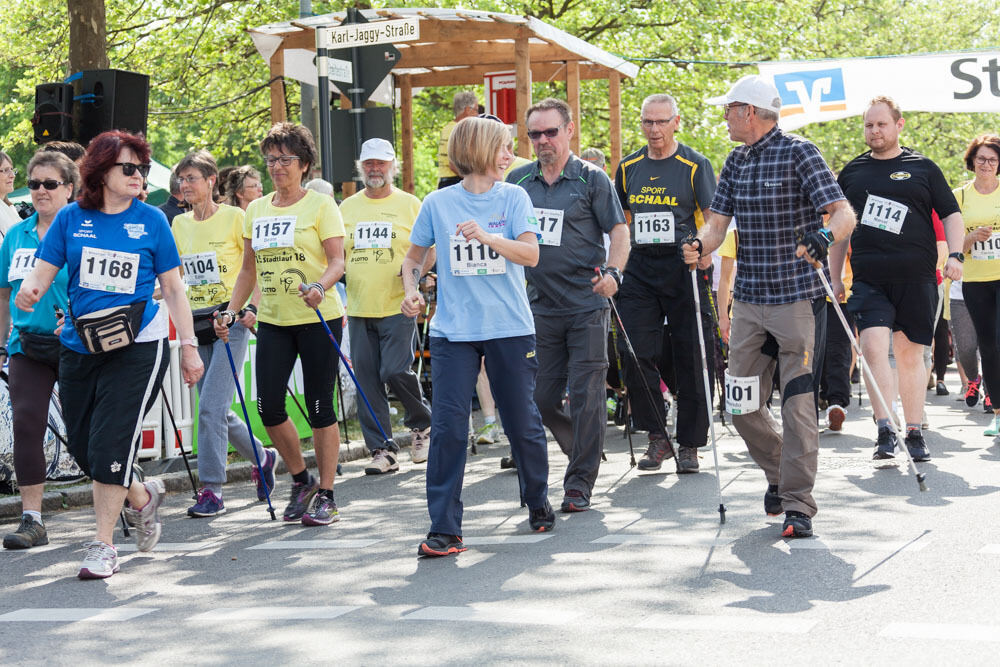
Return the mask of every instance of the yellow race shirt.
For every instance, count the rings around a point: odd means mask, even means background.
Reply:
[[[974,180],[952,191],[959,203],[966,234],[981,226],[988,226],[992,228],[992,237],[984,242],[977,242],[966,256],[966,260],[963,267],[963,282],[984,282],[1000,280],[1000,188],[987,195],[980,194],[974,187]]]
[[[229,301],[242,261],[244,242],[242,234],[244,218],[243,209],[220,203],[218,210],[208,219],[196,222],[192,211],[175,216],[171,230],[182,262],[183,280],[188,287],[187,294],[192,310],[217,305]],[[238,309],[244,304],[236,304],[233,309]]]
[[[347,299],[347,316],[379,318],[400,314],[400,307],[404,294],[400,273],[402,262],[411,245],[409,240],[412,227],[420,208],[420,199],[396,188],[389,196],[381,199],[371,199],[363,190],[343,201],[340,208],[346,232],[345,242]]]
[[[451,169],[449,165],[448,148],[448,144],[451,132],[453,131],[457,123],[454,121],[449,121],[442,129],[440,134],[438,152],[437,156],[438,160],[438,179],[458,176]]]
[[[306,306],[299,295],[299,284],[317,281],[326,270],[328,263],[322,243],[326,239],[344,236],[344,227],[341,215],[332,197],[309,190],[301,200],[288,207],[272,206],[274,192],[250,203],[245,215],[243,235],[255,252],[257,279],[262,295],[257,318],[263,322],[280,326],[289,326],[318,322],[317,314]],[[319,308],[325,320],[332,320],[343,316],[343,308],[335,290],[331,288]]]
[[[717,250],[720,257],[727,258],[736,259],[737,249],[736,232],[734,228],[727,231],[724,241]]]

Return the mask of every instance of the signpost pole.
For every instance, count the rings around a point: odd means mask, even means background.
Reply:
[[[363,139],[363,120],[365,111],[363,94],[365,90],[361,85],[361,75],[359,51],[358,47],[351,47],[351,57],[353,77],[353,85],[348,91],[351,98],[351,110],[354,132],[354,153],[356,157],[360,156]],[[365,21],[357,8],[347,8],[347,23],[359,23]],[[360,185],[361,181],[360,174],[355,173],[353,180]]]
[[[324,180],[331,181],[332,177],[332,137],[330,113],[330,88],[328,74],[328,50],[321,30],[316,30],[317,48],[318,92],[319,97],[318,104],[320,135],[319,139],[322,174]]]

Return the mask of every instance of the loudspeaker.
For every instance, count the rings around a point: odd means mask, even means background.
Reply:
[[[67,141],[72,140],[73,87],[69,84],[53,83],[36,85],[36,98],[34,114],[31,121],[34,128],[34,141],[40,144],[52,141]]]
[[[147,125],[149,77],[143,74],[119,70],[85,70],[75,82],[76,98],[76,134],[78,142],[86,146],[92,138],[105,131],[116,129],[145,134]]]

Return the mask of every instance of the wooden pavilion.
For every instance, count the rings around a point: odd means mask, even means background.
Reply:
[[[567,97],[576,121],[580,123],[579,93],[581,79],[604,79],[608,81],[609,129],[612,165],[617,164],[622,157],[620,86],[622,77],[634,77],[639,70],[636,66],[535,18],[489,12],[458,9],[398,9],[362,10],[362,15],[370,22],[415,17],[419,18],[419,40],[394,44],[403,54],[391,73],[399,92],[403,189],[414,191],[412,107],[413,89],[422,87],[483,85],[485,73],[512,69],[516,74],[516,117],[520,120],[531,103],[531,82],[564,79],[567,85]],[[345,11],[257,27],[249,31],[261,55],[269,62],[271,78],[271,122],[286,120],[284,86],[281,77],[285,76],[285,51],[291,49],[316,51],[315,29],[340,25],[346,17]],[[523,122],[517,122],[517,153],[524,157],[531,157],[527,131]],[[579,136],[577,132],[571,149],[579,155]],[[341,95],[341,108],[349,108],[349,100]]]

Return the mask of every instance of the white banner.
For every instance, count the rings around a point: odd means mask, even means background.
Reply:
[[[805,62],[768,62],[759,64],[759,74],[773,81],[782,98],[780,127],[788,131],[810,123],[839,119],[863,114],[869,101],[877,95],[887,95],[895,100],[904,112],[917,111],[944,112],[1000,112],[1000,52],[962,52],[949,54],[832,60]]]

